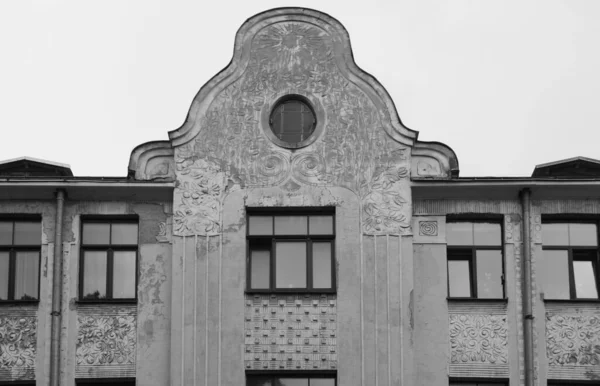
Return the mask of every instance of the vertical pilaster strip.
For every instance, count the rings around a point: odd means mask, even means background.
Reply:
[[[377,242],[378,236],[374,235],[373,245],[374,247],[374,328],[374,332],[375,340],[374,338],[375,346],[375,369],[374,373],[375,379],[375,386],[378,386],[378,366],[379,362],[378,337],[378,306],[377,302],[378,284],[378,267],[377,262],[378,258],[377,249]]]
[[[198,235],[194,235],[194,296],[194,304],[193,309],[194,315],[194,319],[193,326],[194,324],[193,337],[193,385],[196,386],[196,374],[197,376],[196,367],[197,357],[196,353],[197,345],[196,333],[197,327],[197,261],[198,257],[197,253],[198,243]]]
[[[388,373],[388,385],[391,386],[391,336],[391,331],[390,308],[390,280],[389,247],[390,240],[389,239],[389,235],[386,235],[386,273],[386,286],[387,294],[386,301],[387,333],[387,353],[388,361],[387,365]]]
[[[399,327],[400,333],[400,382],[404,384],[404,331],[404,327],[401,318]],[[402,277],[404,271],[403,267],[402,246],[402,236],[398,236],[398,258],[399,272]],[[404,282],[401,276],[399,283],[399,304],[400,314],[402,318],[403,306],[403,284]]]
[[[205,368],[204,373],[205,379],[204,386],[208,386],[208,346],[209,348],[208,342],[209,336],[208,329],[209,331],[208,314],[208,305],[209,297],[208,293],[209,287],[208,282],[209,284],[209,257],[209,237],[207,234],[205,237],[206,241],[205,260],[205,313],[204,317],[205,321]]]
[[[218,327],[219,331],[218,342],[218,372],[217,385],[220,386],[221,384],[221,368],[222,338],[222,260],[223,256],[222,249],[222,233],[220,233],[218,237],[219,237],[219,278],[218,276],[219,284],[219,322]]]
[[[365,351],[364,330],[364,291],[363,287],[364,281],[363,277],[364,271],[364,244],[362,228],[363,223],[362,216],[362,203],[359,206],[359,228],[360,254],[360,284],[359,282],[360,290],[360,297],[361,331],[361,386],[365,386],[365,377],[364,372],[365,360],[364,349]]]
[[[185,333],[185,281],[185,271],[186,249],[186,238],[185,234],[182,238],[183,247],[182,256],[182,279],[181,312],[181,386],[184,386],[184,375],[185,371],[184,367],[185,359],[184,353]]]

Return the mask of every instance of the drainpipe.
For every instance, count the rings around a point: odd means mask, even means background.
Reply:
[[[532,290],[531,249],[530,219],[531,209],[531,205],[530,201],[531,193],[530,189],[526,188],[520,192],[523,220],[523,254],[522,267],[523,277],[522,288],[523,306],[524,350],[525,380],[525,386],[534,386],[533,336]]]
[[[60,374],[60,341],[61,323],[62,283],[62,238],[63,216],[63,209],[65,197],[65,190],[57,190],[56,195],[56,212],[55,225],[54,256],[53,282],[51,322],[52,327],[51,332],[50,378],[50,386],[59,386]]]

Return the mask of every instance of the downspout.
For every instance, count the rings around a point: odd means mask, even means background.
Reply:
[[[50,386],[58,386],[60,378],[60,342],[61,322],[62,318],[61,314],[62,294],[62,243],[63,211],[65,196],[64,190],[59,189],[56,193],[56,209],[55,228],[54,251],[54,258],[53,281],[51,323],[52,327],[51,332],[50,378]]]
[[[531,252],[531,237],[530,226],[531,204],[530,200],[531,196],[531,192],[529,188],[525,188],[520,193],[521,203],[523,218],[523,256],[522,265],[523,279],[522,286],[523,308],[524,347],[525,385],[526,386],[534,386],[533,338],[533,323],[532,300],[532,285]]]

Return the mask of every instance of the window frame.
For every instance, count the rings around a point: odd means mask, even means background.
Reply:
[[[503,384],[505,386],[509,386],[509,379],[505,378],[500,378],[496,379],[490,378],[475,378],[455,377],[451,377],[448,382],[449,386],[472,385],[479,386],[483,386],[492,384],[493,385]]]
[[[18,215],[4,216],[0,216],[0,222],[12,222],[12,239],[10,245],[0,245],[0,252],[8,252],[9,256],[8,277],[8,284],[7,299],[0,299],[0,304],[29,303],[39,303],[40,299],[41,262],[42,228],[42,217],[38,215]],[[35,299],[15,299],[16,272],[17,252],[29,252],[37,252],[38,257],[37,262],[38,273],[37,278],[37,293]],[[38,244],[14,244],[15,232],[15,223],[21,222],[38,223],[40,230],[40,239]]]
[[[596,246],[551,245],[547,246],[542,243],[542,257],[545,250],[566,251],[568,257],[569,299],[548,298],[544,298],[545,301],[600,301],[600,222],[597,218],[583,215],[579,216],[542,216],[542,227],[546,224],[594,224],[596,227]],[[592,270],[594,275],[597,297],[593,298],[577,298],[574,268],[573,261],[591,261],[592,265]],[[585,251],[591,255],[595,252],[595,258],[585,259],[574,259],[573,254],[574,250],[579,251]]]
[[[336,234],[336,222],[335,207],[313,207],[291,208],[264,208],[246,207],[246,293],[337,293],[335,244]],[[276,246],[277,242],[292,242],[295,241],[306,241],[306,288],[277,288],[276,275]],[[331,288],[313,288],[313,258],[312,247],[314,242],[329,242],[331,246]],[[269,251],[269,288],[252,288],[251,278],[252,274],[252,261],[251,252],[260,250]],[[307,235],[275,235],[275,219],[279,216],[305,216],[307,220]],[[268,216],[272,217],[273,235],[250,235],[249,218],[253,216]],[[332,233],[327,235],[310,235],[310,216],[322,216],[327,215],[332,216]],[[251,242],[263,240],[264,245],[270,247],[251,247]]]
[[[501,216],[472,217],[468,216],[464,217],[447,216],[446,223],[471,223],[475,225],[479,223],[498,224],[500,227],[500,245],[475,245],[474,240],[472,245],[446,245],[447,291],[447,300],[467,300],[490,301],[506,301],[506,273],[505,252],[503,217]],[[502,271],[501,277],[502,297],[488,298],[484,298],[478,297],[477,286],[477,263],[476,254],[477,250],[500,250]],[[470,293],[470,297],[454,297],[450,295],[450,286],[449,261],[468,261],[469,267]]]
[[[276,378],[309,378],[307,379],[316,378],[321,378],[334,379],[334,386],[338,385],[337,375],[337,371],[333,370],[307,370],[289,371],[257,370],[252,371],[246,371],[245,384],[248,385],[248,378],[256,378],[263,379],[268,378],[272,380]]]
[[[83,303],[137,303],[138,297],[139,265],[139,239],[140,235],[139,218],[137,215],[116,216],[98,216],[82,215],[80,223],[80,233],[81,239],[80,243],[79,266],[79,271],[78,302]],[[83,237],[83,225],[91,223],[100,224],[109,224],[109,237],[111,237],[112,224],[115,223],[137,224],[137,240],[136,244],[112,244],[110,238],[108,244],[84,244]],[[106,297],[102,299],[85,298],[83,293],[84,285],[85,261],[85,251],[107,251],[106,263]],[[135,251],[135,277],[134,292],[135,296],[132,298],[116,298],[112,297],[113,293],[114,265],[114,251],[120,252],[123,251]]]

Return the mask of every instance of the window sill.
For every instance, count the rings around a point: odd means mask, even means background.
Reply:
[[[543,299],[544,303],[564,304],[573,303],[587,303],[600,304],[600,299]]]
[[[447,301],[450,302],[473,302],[477,303],[478,302],[483,303],[487,302],[488,304],[489,302],[496,303],[508,303],[508,298],[467,298],[451,297],[447,297]]]
[[[76,303],[80,305],[95,304],[137,304],[137,299],[81,299],[76,301]]]
[[[36,300],[1,300],[0,302],[0,306],[5,306],[3,305],[10,306],[34,305],[37,306],[40,302],[37,298]]]
[[[260,295],[268,294],[279,295],[291,295],[314,294],[336,294],[337,291],[334,289],[295,289],[285,290],[280,289],[276,290],[245,290],[245,294],[250,295],[255,295],[253,294]]]

